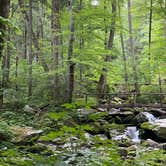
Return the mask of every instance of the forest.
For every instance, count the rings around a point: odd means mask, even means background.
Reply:
[[[0,73],[0,166],[126,166],[166,166],[166,48],[166,0],[0,0],[0,62],[1,66]]]

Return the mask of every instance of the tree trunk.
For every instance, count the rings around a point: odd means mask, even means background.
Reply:
[[[84,25],[80,24],[80,29],[82,30],[79,41],[79,45],[80,55],[82,55],[82,53],[81,53],[84,46],[84,41],[83,30],[84,32],[83,26]],[[79,81],[80,89],[82,89],[83,85],[82,87],[83,79],[83,66],[81,63],[79,66]],[[79,12],[83,7],[83,0],[80,0],[79,8]]]
[[[15,78],[16,82],[15,83],[15,88],[17,92],[18,90],[18,80],[17,82],[18,78],[18,69],[19,57],[17,55],[16,57],[15,61],[16,59],[15,64]]]
[[[131,31],[133,31],[132,27],[132,23],[131,8],[131,4],[130,0],[128,0],[128,20],[129,30],[130,46],[130,51],[132,62],[133,76],[134,86],[134,90],[137,94],[139,91],[138,86],[138,82],[137,82],[138,80],[137,75],[136,60],[134,48],[133,32]]]
[[[0,0],[0,16],[6,18],[8,18],[10,9],[10,0]],[[0,37],[0,59],[1,59],[3,55],[2,51],[3,53],[4,41],[5,35],[6,25],[1,22],[0,23],[0,34],[1,32]],[[0,90],[0,109],[2,108],[3,104],[3,80],[1,81]]]
[[[148,56],[149,60],[149,85],[151,82],[151,40],[152,36],[151,38],[152,34],[152,22],[153,8],[152,10],[153,6],[153,0],[150,0],[150,6],[149,21],[149,44],[148,42],[149,50],[149,58]]]
[[[123,60],[124,66],[124,76],[126,91],[128,91],[128,80],[127,65],[127,61],[125,51],[124,41],[123,34],[122,30],[120,30],[120,39],[122,51]],[[121,13],[120,3],[118,3],[119,12],[120,26],[122,26]]]
[[[32,0],[29,0],[29,21],[28,28],[29,32],[28,30],[29,40],[29,73],[28,88],[28,93],[29,99],[32,95],[32,61],[33,57],[32,53],[33,55],[32,50]]]
[[[52,36],[51,42],[52,48],[51,46],[52,50],[52,58],[53,60],[52,67],[53,65],[52,69],[55,70],[54,83],[54,89],[53,93],[54,99],[57,99],[59,94],[59,86],[58,88],[59,84],[58,73],[59,57],[59,36],[58,36],[60,31],[60,27],[59,12],[60,9],[59,8],[60,3],[59,0],[52,0],[52,18],[51,22]]]
[[[27,59],[27,25],[25,20],[24,22],[24,26],[23,39],[24,52],[23,57],[25,59]]]
[[[0,0],[0,16],[6,18],[8,18],[10,7],[10,0]],[[0,40],[0,59],[2,57],[2,53],[3,49],[4,41],[5,32],[4,32],[6,28],[6,24],[5,26],[4,24],[0,22],[0,33],[1,31]]]
[[[105,42],[105,45],[106,49],[111,50],[113,45],[115,31],[116,15],[116,0],[112,0],[112,22],[110,28],[109,37],[108,42]],[[100,76],[97,89],[97,93],[98,103],[102,102],[101,101],[105,96],[107,84],[107,69],[105,68],[103,68],[103,71],[101,75]],[[110,62],[111,58],[111,56],[110,55],[106,55],[105,60],[105,62]]]
[[[10,46],[10,42],[9,44],[10,40],[10,28],[8,31],[8,35],[7,39],[8,39],[7,47],[7,51],[5,56],[3,56],[2,69],[2,87],[4,88],[8,88],[9,86],[9,78],[10,64],[10,57],[11,53],[10,48],[11,50]]]
[[[74,24],[73,9],[72,10],[73,4],[73,0],[70,0],[69,2],[69,6],[70,22],[69,29],[70,33],[69,40],[68,55],[69,69],[68,85],[68,93],[67,98],[68,96],[68,102],[71,103],[72,101],[74,86],[74,66],[75,66],[73,62],[72,63],[73,51],[74,33]]]

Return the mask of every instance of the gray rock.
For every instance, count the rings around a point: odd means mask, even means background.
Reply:
[[[156,129],[153,129],[153,130],[158,137],[163,139],[166,140],[166,119],[158,119],[160,120],[156,120],[154,124],[154,125],[158,126],[154,128]]]
[[[159,120],[155,120],[153,123],[145,122],[141,124],[141,128],[146,132],[150,132],[149,131],[157,138],[153,138],[156,140],[156,139],[160,141],[161,139],[162,141],[165,140],[166,142],[166,119],[157,119]]]
[[[132,145],[128,147],[127,150],[128,153],[132,151],[136,151],[138,147],[136,145]]]
[[[160,144],[155,141],[151,139],[147,139],[145,142],[146,145],[151,147],[154,148],[159,148],[160,146]]]
[[[159,148],[165,150],[166,150],[166,143],[163,143],[159,145]]]
[[[158,117],[164,117],[165,116],[166,118],[166,112],[164,110],[157,108],[152,108],[147,111],[151,113],[155,116]]]
[[[30,113],[34,113],[34,109],[28,105],[25,105],[24,110],[26,112]]]
[[[140,113],[135,117],[136,121],[140,124],[144,122],[152,122],[156,120],[156,118],[151,114],[147,112],[142,112]]]
[[[106,112],[108,110],[105,108],[98,108],[96,109],[100,112]]]

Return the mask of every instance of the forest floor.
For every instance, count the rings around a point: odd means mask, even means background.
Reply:
[[[132,118],[144,111],[140,108],[135,109],[131,108],[123,109],[119,113],[117,109],[113,109],[109,112],[101,108],[95,109],[88,106],[84,106],[68,104],[64,104],[64,105],[56,107],[49,106],[43,110],[36,107],[25,106],[23,109],[11,110],[7,109],[0,113],[1,124],[0,125],[0,137],[1,141],[0,148],[0,165],[5,166],[42,166],[97,166],[138,166],[166,166],[166,154],[164,149],[165,147],[164,141],[160,142],[153,141],[152,138],[143,138],[139,141],[134,142],[130,136],[126,134],[126,128],[129,126],[135,126],[140,129],[140,133],[142,132],[138,120],[140,118],[134,119]],[[162,110],[159,111],[161,114]]]

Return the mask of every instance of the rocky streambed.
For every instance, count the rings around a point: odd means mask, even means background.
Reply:
[[[71,110],[67,109],[63,111],[50,111],[38,118],[35,117],[35,122],[38,129],[26,126],[23,127],[19,126],[10,126],[10,130],[13,134],[12,143],[19,149],[19,153],[27,154],[25,158],[33,163],[33,159],[29,156],[34,156],[34,154],[43,158],[50,157],[54,160],[58,158],[64,165],[81,165],[85,166],[92,162],[98,162],[101,166],[104,161],[116,163],[117,166],[124,165],[135,162],[140,155],[145,154],[155,153],[161,150],[166,150],[166,113],[164,109],[136,108],[123,108],[106,110],[102,108],[78,108],[80,109]],[[6,152],[9,149],[4,146],[3,148]],[[33,109],[30,110],[33,114]]]

